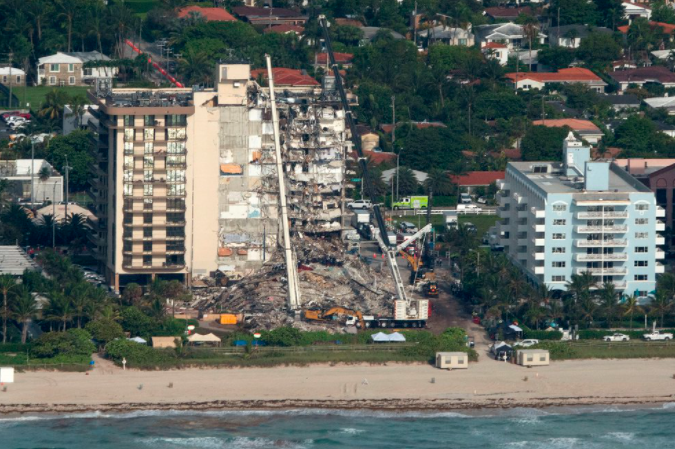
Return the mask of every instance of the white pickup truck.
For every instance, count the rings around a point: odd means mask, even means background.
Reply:
[[[652,332],[647,334],[643,334],[643,338],[648,341],[653,341],[662,340],[666,341],[674,339],[673,338],[673,334],[671,333],[662,333],[659,331],[654,331]]]

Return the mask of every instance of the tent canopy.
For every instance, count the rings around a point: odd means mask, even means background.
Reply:
[[[127,339],[127,340],[135,342],[141,344],[147,344],[147,342],[146,340],[142,338],[137,336],[138,337],[128,338]]]
[[[371,339],[375,342],[388,342],[389,340],[389,336],[386,334],[382,332],[378,332],[378,333],[371,335]]]
[[[214,342],[221,343],[221,339],[212,333],[211,333],[204,335],[198,334],[194,334],[189,336],[188,339],[189,342]]]
[[[396,332],[389,335],[389,341],[392,342],[405,342],[406,340],[405,336],[397,332]]]
[[[405,336],[397,332],[390,334],[386,334],[382,332],[377,333],[372,335],[371,338],[374,342],[405,342],[406,340]]]
[[[519,332],[523,332],[523,329],[513,324],[512,324],[508,327],[514,331]]]

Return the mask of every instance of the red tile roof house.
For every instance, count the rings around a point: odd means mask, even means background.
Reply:
[[[586,141],[593,145],[597,145],[600,140],[604,137],[604,133],[593,123],[587,120],[577,119],[548,119],[544,120],[537,120],[532,122],[533,125],[537,125],[549,127],[568,127]]]
[[[553,83],[570,84],[578,83],[587,85],[590,88],[601,93],[607,85],[602,79],[590,70],[583,68],[569,68],[559,70],[558,72],[546,73],[532,72],[534,73],[506,73],[507,82],[512,85],[517,83],[517,88],[525,90],[536,89],[541,89],[547,84]]]
[[[464,189],[470,193],[475,187],[486,187],[498,180],[503,180],[505,177],[505,171],[472,171],[462,175],[450,175],[450,178],[453,183],[458,185],[459,189]]]
[[[351,68],[354,54],[334,52],[335,62],[339,65],[345,68]],[[317,53],[315,56],[315,68],[325,68],[327,65],[328,57],[327,53]]]
[[[178,18],[184,19],[194,15],[203,17],[207,22],[216,21],[234,22],[238,20],[224,9],[211,7],[187,6],[178,10]]]
[[[654,83],[661,84],[665,88],[675,87],[675,74],[665,67],[659,66],[652,66],[620,71],[610,72],[608,75],[620,85],[621,91],[625,91],[632,84],[642,86],[647,83]]]
[[[300,26],[293,25],[287,24],[277,25],[264,29],[263,33],[267,34],[271,33],[284,34],[295,34],[299,36],[302,36],[304,32],[304,27]]]
[[[303,74],[301,70],[286,68],[273,68],[272,70],[274,78],[275,90],[280,89],[295,92],[313,92],[315,88],[319,87],[320,83],[309,75]],[[251,71],[251,78],[257,80],[261,77],[265,80],[267,79],[268,75],[267,69],[256,69]]]

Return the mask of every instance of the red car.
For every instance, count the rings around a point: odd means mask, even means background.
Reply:
[[[9,117],[13,116],[16,116],[24,118],[29,120],[32,118],[30,113],[24,113],[16,111],[12,111],[14,112],[10,112],[2,114],[2,118],[5,122]]]

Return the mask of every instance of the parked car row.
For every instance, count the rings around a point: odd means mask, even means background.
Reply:
[[[23,127],[30,123],[31,123],[31,115],[27,113],[14,112],[10,112],[1,115],[3,121],[13,130],[15,130]]]

